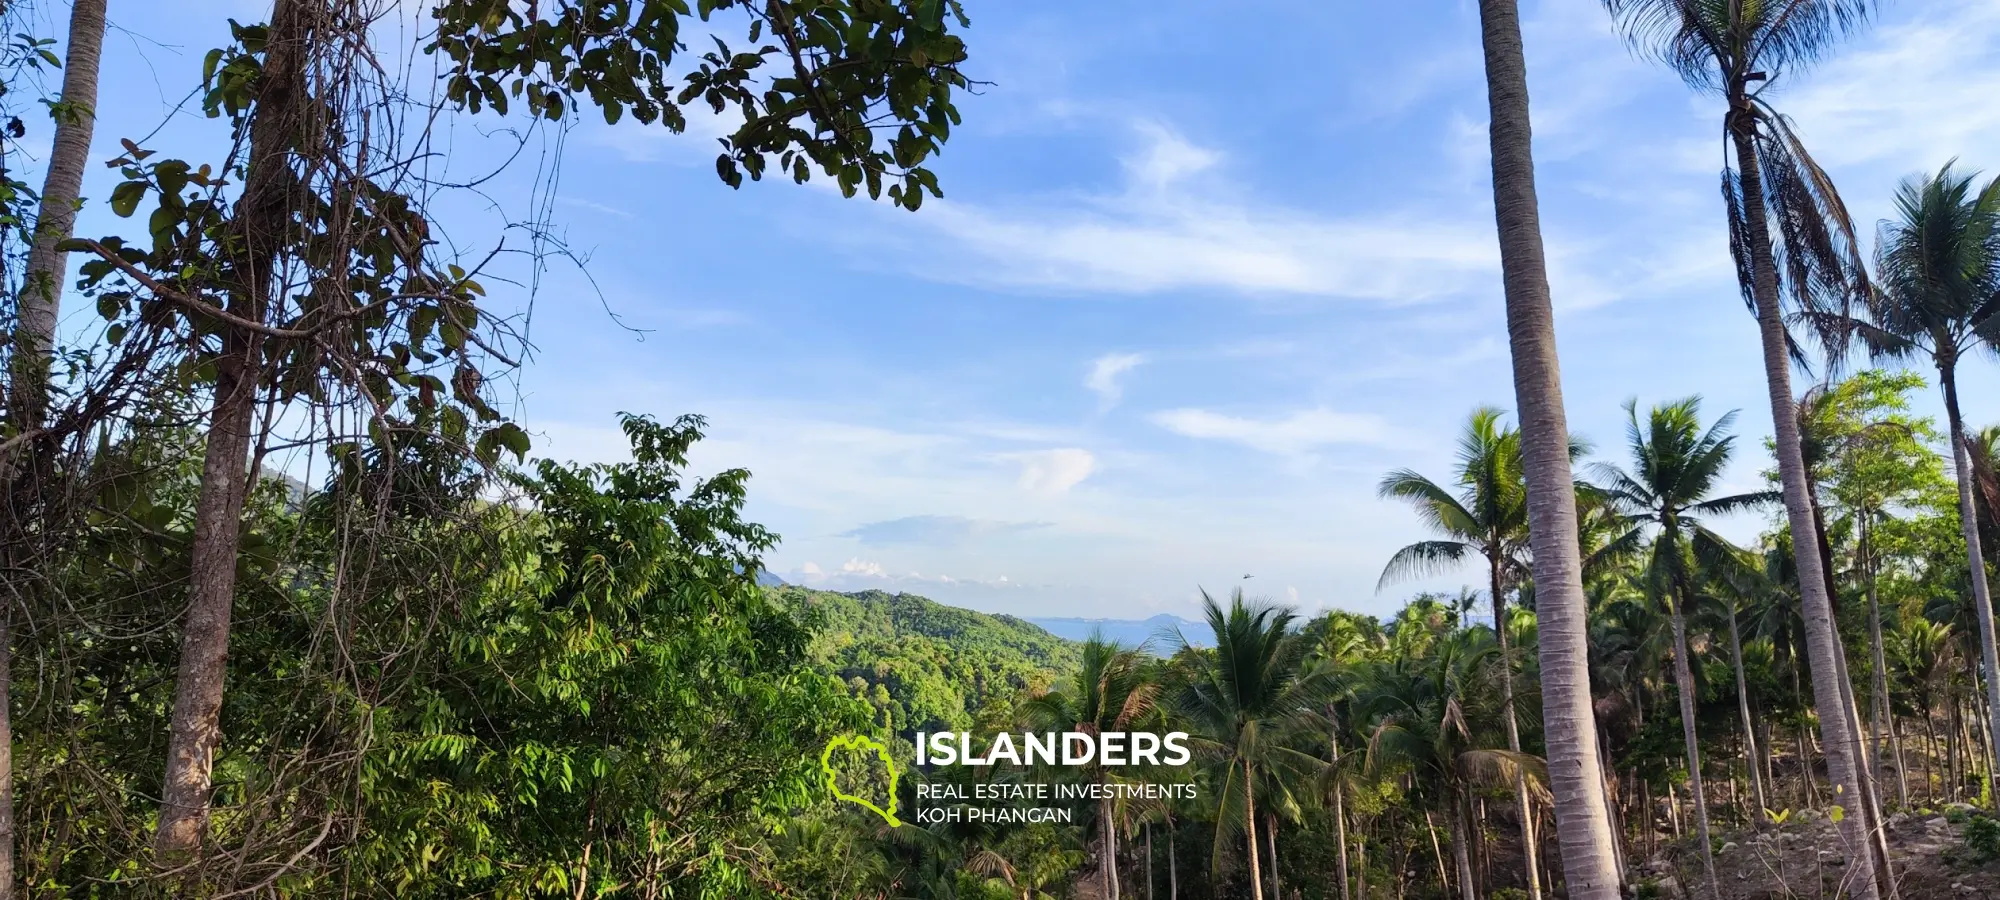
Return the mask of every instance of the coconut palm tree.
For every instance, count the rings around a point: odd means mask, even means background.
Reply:
[[[1148,679],[1142,652],[1092,634],[1081,647],[1081,664],[1066,682],[1028,698],[1021,711],[1030,724],[1040,729],[1086,733],[1124,732],[1154,709],[1159,685]],[[1118,900],[1121,891],[1117,871],[1118,839],[1112,798],[1100,801],[1099,820],[1103,850],[1100,875],[1106,900]],[[1110,771],[1100,763],[1093,763],[1085,775],[1100,783],[1110,778]]]
[[[1726,215],[1739,284],[1757,319],[1787,521],[1794,534],[1811,535],[1813,519],[1791,389],[1789,363],[1798,354],[1785,328],[1782,300],[1787,293],[1806,306],[1818,306],[1830,295],[1851,295],[1866,284],[1850,219],[1831,181],[1809,155],[1789,121],[1766,101],[1766,92],[1788,72],[1822,58],[1842,38],[1865,21],[1876,0],[1602,0],[1632,44],[1656,56],[1694,89],[1719,95],[1725,102],[1722,132],[1734,164],[1723,172]],[[1829,770],[1837,791],[1851,797],[1864,796],[1850,713],[1826,714],[1848,709],[1840,682],[1842,648],[1834,627],[1830,592],[1816,540],[1794,540],[1815,696]],[[1878,877],[1887,879],[1886,860],[1856,851],[1851,890],[1869,900],[1879,896]],[[1864,815],[1842,820],[1843,837],[1851,847],[1872,846]]]
[[[1557,829],[1569,896],[1578,900],[1612,900],[1620,895],[1622,881],[1597,752],[1596,723],[1590,694],[1587,619],[1570,448],[1535,183],[1527,73],[1517,0],[1482,0],[1479,4],[1489,109],[1492,179],[1516,403],[1521,423],[1522,462],[1542,633],[1540,644],[1544,725],[1552,771]]]
[[[106,0],[77,0],[72,5],[60,103],[51,107],[56,126],[25,275],[16,297],[16,316],[7,393],[11,430],[16,435],[30,435],[44,426],[67,255],[60,247],[72,236],[82,179],[93,134],[102,42],[106,27]],[[0,900],[11,900],[15,895],[15,825],[10,697],[13,602],[12,596],[0,604]],[[15,472],[4,451],[0,451],[0,472]]]
[[[1964,423],[1957,390],[1957,366],[1966,354],[2000,344],[2000,177],[1975,190],[1973,175],[1956,173],[1949,162],[1935,176],[1905,180],[1895,196],[1899,220],[1883,225],[1878,239],[1875,286],[1867,295],[1865,316],[1826,311],[1811,317],[1827,332],[1857,337],[1875,359],[1928,358],[1938,371],[1946,412],[1973,603],[1973,616],[1978,630],[1992,736],[2000,739],[2000,658],[1997,654],[1990,595],[1975,505],[1974,462],[1978,449]]]
[[[1213,647],[1199,652],[1200,665],[1179,699],[1179,709],[1189,722],[1192,748],[1218,769],[1214,865],[1219,871],[1230,839],[1240,833],[1245,839],[1252,899],[1264,900],[1259,830],[1264,814],[1259,812],[1259,789],[1274,779],[1301,785],[1317,775],[1325,765],[1314,756],[1286,745],[1283,739],[1303,712],[1317,705],[1319,681],[1305,676],[1303,665],[1308,647],[1290,629],[1296,617],[1289,609],[1246,600],[1240,588],[1233,592],[1226,609],[1204,591],[1202,597],[1206,621],[1213,633]]]
[[[1470,854],[1472,827],[1471,799],[1475,789],[1528,782],[1540,790],[1546,776],[1540,759],[1519,752],[1478,747],[1474,710],[1483,704],[1476,695],[1487,660],[1498,648],[1480,631],[1460,631],[1439,642],[1433,655],[1422,658],[1395,658],[1370,664],[1355,703],[1367,723],[1366,770],[1377,777],[1404,776],[1410,801],[1424,808],[1442,811],[1449,827],[1460,895],[1465,900],[1477,900]]]
[[[1709,893],[1719,896],[1709,836],[1709,817],[1703,783],[1695,713],[1696,690],[1687,635],[1687,617],[1705,574],[1697,569],[1729,565],[1739,552],[1703,524],[1701,516],[1730,514],[1776,500],[1768,491],[1711,498],[1734,451],[1734,436],[1728,433],[1736,413],[1725,414],[1705,430],[1701,427],[1698,396],[1654,407],[1642,426],[1634,402],[1628,402],[1628,435],[1633,467],[1632,473],[1600,465],[1604,491],[1625,510],[1633,524],[1631,541],[1650,535],[1651,551],[1646,567],[1646,587],[1668,609],[1674,642],[1673,670],[1677,686],[1697,830]]]
[[[1378,487],[1379,496],[1409,501],[1426,525],[1442,538],[1412,543],[1394,554],[1379,579],[1377,590],[1401,578],[1433,573],[1476,556],[1485,562],[1490,602],[1498,640],[1504,722],[1510,751],[1521,752],[1514,696],[1512,648],[1506,628],[1506,591],[1530,576],[1527,489],[1521,466],[1520,433],[1501,424],[1502,411],[1484,406],[1473,413],[1460,440],[1455,477],[1457,494],[1406,468],[1388,473]],[[1515,789],[1530,898],[1540,898],[1537,852],[1527,786],[1524,782]],[[1583,445],[1571,442],[1571,459],[1583,454]]]

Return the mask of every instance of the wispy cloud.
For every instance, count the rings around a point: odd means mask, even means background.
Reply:
[[[2000,7],[1986,0],[1922,3],[1920,17],[1865,36],[1861,46],[1841,51],[1822,69],[1804,75],[1790,97],[1779,99],[1780,107],[1799,120],[1818,160],[1827,165],[1875,162],[1936,167],[1950,157],[2000,145],[2000,49]],[[1993,160],[1967,160],[1976,165],[2000,165]]]
[[[1400,209],[1333,216],[1304,211],[1252,196],[1212,178],[1193,178],[1221,169],[1228,158],[1220,151],[1201,148],[1163,128],[1148,124],[1137,129],[1145,145],[1123,158],[1124,185],[1117,192],[1056,197],[1009,206],[943,202],[928,204],[918,222],[955,243],[961,257],[918,274],[941,280],[1032,289],[1122,294],[1215,288],[1237,293],[1415,301],[1439,298],[1474,285],[1497,269],[1497,252],[1486,218],[1473,210],[1433,216]]]
[[[920,515],[864,524],[841,535],[869,545],[904,545],[957,546],[979,538],[1049,527],[1047,522],[1015,522],[970,518],[959,516]]]
[[[1258,419],[1233,416],[1200,409],[1184,408],[1158,412],[1151,417],[1155,423],[1181,436],[1234,443],[1269,453],[1294,456],[1332,445],[1388,445],[1396,442],[1395,430],[1380,416],[1339,412],[1322,408],[1301,410],[1276,419]]]
[[[1085,387],[1099,395],[1101,409],[1108,409],[1116,404],[1122,396],[1121,376],[1135,368],[1146,360],[1142,354],[1115,353],[1102,356],[1095,360],[1085,381]]]
[[[1022,466],[1018,482],[1020,488],[1033,494],[1056,495],[1065,493],[1090,476],[1096,467],[1096,458],[1090,451],[1079,448],[1060,448],[1056,449],[1009,454],[1005,456]]]

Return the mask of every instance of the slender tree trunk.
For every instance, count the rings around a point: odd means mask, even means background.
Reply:
[[[1280,879],[1277,849],[1275,839],[1278,824],[1276,815],[1268,815],[1266,821],[1267,828],[1265,834],[1270,860],[1270,877],[1272,900],[1282,900],[1283,896],[1282,887]]]
[[[1879,893],[1893,900],[1897,900],[1897,891],[1890,875],[1889,854],[1878,792],[1879,768],[1866,740],[1861,739],[1863,717],[1856,697],[1843,645],[1841,654],[1834,657],[1838,667],[1838,680],[1845,702],[1843,708],[1848,719],[1848,733],[1855,736],[1853,751],[1863,776],[1859,781],[1860,793],[1859,808],[1863,822],[1863,834],[1869,839],[1867,846],[1875,861],[1871,871],[1877,882]],[[1819,542],[1826,559],[1832,558],[1822,523]]]
[[[1719,899],[1720,889],[1714,866],[1709,817],[1701,768],[1701,757],[1696,727],[1695,687],[1691,671],[1684,613],[1685,597],[1677,597],[1671,619],[1675,645],[1674,672],[1677,684],[1685,745],[1689,768],[1689,788],[1693,805],[1697,838],[1700,848],[1707,895]]]
[[[1340,883],[1339,895],[1341,900],[1351,900],[1350,887],[1349,854],[1344,808],[1344,781],[1339,774],[1341,755],[1337,736],[1330,739],[1331,757],[1336,771],[1333,795],[1333,814],[1337,847],[1337,872]]]
[[[1356,847],[1356,863],[1354,900],[1368,900],[1369,894],[1367,884],[1367,876],[1368,870],[1366,829],[1364,828],[1358,836]]]
[[[1763,810],[1768,808],[1765,790],[1758,764],[1758,754],[1754,723],[1749,704],[1749,695],[1743,661],[1743,653],[1736,611],[1733,607],[1729,611],[1729,625],[1732,659],[1739,701],[1739,709],[1744,730],[1745,759],[1752,788],[1753,800],[1757,808],[1752,813],[1751,819],[1753,823],[1758,822]]]
[[[61,102],[64,115],[58,116],[25,275],[16,300],[16,325],[8,393],[16,434],[29,434],[45,425],[49,383],[67,256],[57,247],[72,236],[79,193],[93,135],[102,41],[106,26],[106,0],[74,0],[70,19]],[[13,606],[17,598],[12,592],[0,601],[0,900],[11,900],[15,895],[15,826],[10,692]],[[0,460],[0,473],[16,469]]]
[[[1879,761],[1882,757],[1884,731],[1895,760],[1894,766],[1897,774],[1900,806],[1906,808],[1910,805],[1900,742],[1895,732],[1878,594],[1877,567],[1873,545],[1873,511],[1864,509],[1860,518],[1859,550],[1864,577],[1870,629],[1871,653],[1874,672],[1871,708],[1871,727],[1874,732],[1874,758]]]
[[[2000,727],[2000,652],[1996,652],[1996,636],[1986,569],[1978,532],[1971,487],[1970,450],[1960,410],[1955,377],[1955,360],[1940,360],[1939,368],[1948,415],[1962,529],[1966,542],[1971,577],[1973,614],[1979,632],[1982,674],[1986,690],[1985,722],[1987,726],[1986,739],[1991,747],[2000,747],[2000,733],[1993,730]],[[2000,789],[1989,790],[1992,801],[2000,808]],[[1993,773],[1990,753],[1987,773],[1990,780]]]
[[[1489,549],[1489,586],[1502,672],[1501,687],[1504,713],[1503,718],[1510,752],[1520,753],[1521,748],[1514,694],[1511,640],[1506,623],[1501,557],[1497,550]],[[1530,800],[1525,773],[1516,772],[1515,795],[1524,859],[1525,877],[1530,900],[1541,900],[1542,894],[1539,876],[1538,855],[1533,834]]]
[[[14,356],[10,392],[19,433],[43,427],[48,401],[48,381],[65,277],[67,253],[57,248],[72,236],[82,179],[93,137],[102,42],[106,27],[106,0],[74,0],[70,19],[60,111],[40,201],[35,232],[18,301]]]
[[[262,337],[240,328],[228,327],[216,363],[213,408],[197,502],[189,572],[189,599],[169,727],[168,755],[154,850],[158,866],[181,866],[200,854],[212,790],[212,768],[221,737],[219,717],[223,699],[247,466],[262,370]],[[311,24],[321,11],[307,7],[316,0],[276,0],[251,123],[248,169],[237,211],[236,231],[241,249],[226,309],[238,318],[260,322],[266,317],[277,277],[275,262],[297,200],[289,166],[300,134],[305,96],[303,65]]]
[[[1587,601],[1583,590],[1573,474],[1535,184],[1526,67],[1517,0],[1479,0],[1489,100],[1493,187],[1528,503],[1539,625],[1543,704],[1550,786],[1554,799],[1561,856],[1570,900],[1612,900],[1619,896],[1621,881],[1596,752],[1596,726],[1590,689],[1587,641]]]
[[[1257,831],[1257,814],[1255,802],[1254,769],[1247,760],[1243,763],[1246,810],[1245,821],[1249,867],[1249,874],[1253,900],[1264,900],[1260,860],[1261,855]]]
[[[1597,745],[1600,765],[1604,780],[1603,794],[1606,798],[1607,816],[1614,838],[1612,846],[1614,867],[1622,873],[1626,868],[1626,832],[1622,810],[1623,796],[1612,784],[1613,767],[1609,757],[1608,737],[1600,731]]]
[[[1432,843],[1440,878],[1440,895],[1450,894],[1452,882],[1447,873],[1447,866],[1438,836],[1433,817],[1430,811],[1426,810],[1425,815],[1426,826]]]
[[[1452,833],[1453,853],[1462,900],[1478,900],[1470,857],[1470,840],[1466,813],[1461,802],[1455,801],[1450,814],[1449,825]]]
[[[15,882],[14,837],[15,825],[11,728],[11,666],[13,597],[0,598],[0,900],[13,900]]]
[[[1910,798],[1905,755],[1900,733],[1899,721],[1892,708],[1889,713],[1890,746],[1896,760],[1896,770],[1898,778],[1898,789],[1899,807],[1906,812],[1910,806]]]
[[[1117,842],[1114,819],[1113,801],[1108,799],[1101,802],[1100,818],[1102,825],[1101,839],[1104,847],[1104,860],[1101,874],[1105,896],[1109,900],[1120,900],[1120,886],[1117,871]]]
[[[1169,900],[1178,900],[1178,876],[1176,850],[1177,829],[1170,827],[1168,840],[1169,856]]]
[[[1748,116],[1749,100],[1732,91],[1728,128],[1734,147],[1743,202],[1742,206],[1766,380],[1773,418],[1777,456],[1799,582],[1816,704],[1821,711],[1844,709],[1837,660],[1842,651],[1834,627],[1831,602],[1813,526],[1813,515],[1790,380],[1788,348],[1758,157],[1753,141],[1754,120]],[[1862,797],[1848,713],[1819,716],[1830,777],[1837,794]],[[1873,853],[1852,853],[1853,864],[1869,869],[1854,879],[1854,900],[1878,900]],[[1851,848],[1869,846],[1865,816],[1848,816],[1839,824],[1845,841]]]
[[[1145,837],[1145,846],[1146,864],[1145,868],[1146,886],[1145,892],[1146,900],[1154,900],[1154,889],[1155,877],[1153,868],[1154,862],[1153,846],[1150,820],[1144,823]]]

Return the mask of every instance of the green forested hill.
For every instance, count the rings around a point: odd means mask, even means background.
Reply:
[[[813,611],[821,626],[813,647],[814,658],[887,716],[889,727],[898,731],[938,731],[970,727],[986,709],[998,714],[1024,688],[1043,686],[1079,662],[1077,645],[1054,636],[1035,625],[1010,616],[986,614],[940,604],[919,596],[872,591],[844,594],[787,586],[769,591],[785,603]]]

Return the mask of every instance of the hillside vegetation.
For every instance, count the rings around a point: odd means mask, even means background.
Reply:
[[[846,594],[786,586],[769,592],[787,606],[808,611],[820,628],[810,651],[822,668],[837,676],[885,717],[889,728],[898,732],[956,730],[1006,715],[1014,698],[1025,690],[1043,687],[1079,664],[1078,646],[1021,619],[946,606],[913,594],[870,591]]]

